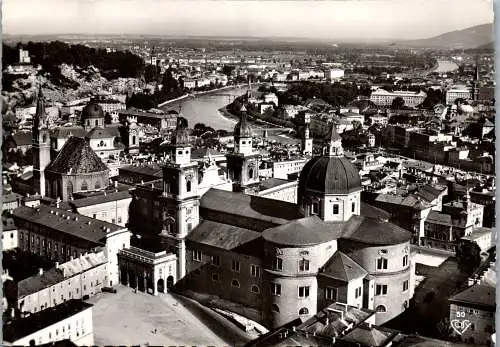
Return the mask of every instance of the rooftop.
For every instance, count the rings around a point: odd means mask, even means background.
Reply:
[[[340,339],[344,341],[349,342],[363,346],[369,346],[373,347],[384,346],[397,334],[397,332],[386,329],[376,326],[365,324],[360,324]]]
[[[63,272],[57,268],[53,268],[45,271],[41,274],[37,274],[25,279],[18,282],[17,287],[17,296],[19,299],[32,294],[36,293],[41,290],[52,286],[63,281],[64,279]]]
[[[120,200],[131,199],[132,197],[127,189],[121,191],[113,192],[97,195],[82,198],[73,200],[68,203],[72,207],[77,208],[96,205]]]
[[[455,295],[449,299],[450,302],[459,304],[460,305],[477,305],[482,307],[488,310],[493,310],[494,312],[496,306],[495,287],[487,285],[480,284],[476,284]]]
[[[338,250],[327,262],[322,269],[321,274],[328,277],[340,280],[345,282],[349,282],[354,279],[360,278],[365,276],[368,272],[348,256]]]
[[[22,338],[41,330],[92,307],[92,305],[79,300],[70,300],[61,304],[33,314],[27,317],[8,322],[4,322],[3,327],[3,336],[4,340],[12,343]]]
[[[47,166],[46,171],[50,171],[65,174],[82,174],[107,171],[108,168],[91,148],[89,144],[84,138],[76,137],[70,137],[66,142],[54,160]]]
[[[15,220],[24,220],[34,224],[43,226],[74,237],[86,241],[87,246],[97,246],[101,245],[105,242],[105,238],[108,233],[117,231],[123,229],[123,227],[103,221],[91,218],[75,213],[64,210],[42,205],[38,207],[34,208],[23,206],[17,208],[12,212]]]
[[[339,230],[333,230],[329,225],[325,223],[317,216],[312,216],[310,217],[302,218],[277,227],[265,230],[262,235],[265,240],[276,244],[289,246],[293,247],[314,245],[336,240],[340,235]]]
[[[382,220],[366,217],[358,216],[354,215],[342,226],[342,234],[341,238],[368,244],[379,245],[389,245],[407,242],[411,239],[412,235],[410,232],[391,223]],[[338,223],[332,223],[332,226],[338,228]]]

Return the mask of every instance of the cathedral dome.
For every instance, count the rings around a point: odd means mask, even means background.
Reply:
[[[102,108],[98,103],[94,102],[90,102],[84,107],[82,111],[81,118],[82,120],[104,118],[104,112]]]
[[[237,138],[251,138],[252,136],[252,131],[246,115],[246,109],[244,105],[240,110],[242,114],[239,122],[235,125],[234,132],[234,137]]]
[[[323,194],[347,194],[361,190],[361,180],[357,169],[350,160],[344,157],[335,157],[324,156],[313,158],[307,162],[301,172],[299,180],[299,194],[303,196],[306,191],[314,191]]]

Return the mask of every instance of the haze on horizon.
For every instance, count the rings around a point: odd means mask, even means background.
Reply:
[[[3,34],[23,35],[71,34],[197,36],[264,37],[283,37],[312,38],[326,40],[367,40],[416,39],[432,37],[451,31],[493,22],[493,0],[379,0],[323,1],[226,1],[134,0],[3,0]]]

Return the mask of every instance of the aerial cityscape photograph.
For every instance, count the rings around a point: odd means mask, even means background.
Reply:
[[[439,347],[496,346],[495,90],[494,0],[223,1],[141,0],[3,0],[2,5],[2,71],[0,105],[2,116],[2,346],[188,346]]]

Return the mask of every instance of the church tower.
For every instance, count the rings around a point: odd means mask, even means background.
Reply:
[[[227,166],[230,178],[233,182],[233,191],[244,192],[249,185],[259,182],[259,154],[253,152],[252,141],[252,131],[247,119],[247,112],[244,105],[241,109],[241,116],[240,120],[236,125],[234,129],[234,152],[226,155],[227,161]]]
[[[304,155],[308,156],[312,156],[313,148],[313,140],[310,136],[310,132],[309,123],[307,123],[305,127],[304,136],[302,143],[302,151]]]
[[[42,88],[40,85],[37,100],[36,112],[33,121],[32,136],[33,146],[33,193],[38,193],[44,197],[46,193],[45,168],[50,164],[50,140],[47,115],[45,109],[44,97],[43,96]]]
[[[479,66],[479,58],[477,55],[476,57],[475,72],[473,82],[473,86],[472,95],[473,101],[478,101],[479,97],[479,85],[480,81]]]
[[[168,148],[170,152],[170,159],[163,168],[163,185],[162,210],[163,229],[162,234],[169,248],[169,250],[177,254],[177,280],[182,279],[186,273],[186,253],[185,238],[189,233],[193,229],[199,224],[199,215],[198,166],[198,162],[191,162],[191,151],[187,129],[183,123],[179,120],[170,144]]]
[[[139,135],[137,123],[137,117],[133,116],[128,116],[130,117],[127,117],[126,127],[127,137],[128,137],[127,141],[128,153],[131,154],[135,154],[139,153]]]

